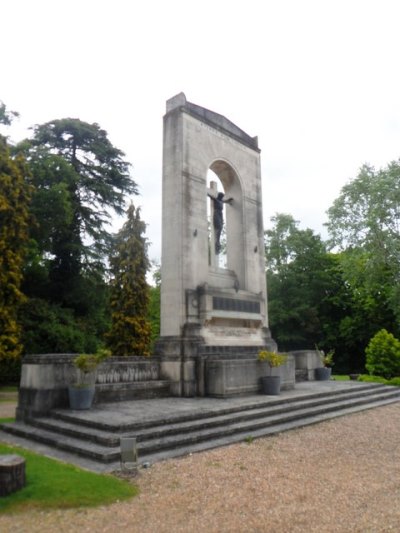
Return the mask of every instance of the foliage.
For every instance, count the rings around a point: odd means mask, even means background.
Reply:
[[[130,164],[124,160],[124,154],[110,143],[106,132],[96,124],[89,124],[76,119],[61,119],[34,127],[34,138],[21,142],[16,149],[24,153],[31,170],[29,182],[35,187],[30,210],[36,222],[31,225],[24,270],[24,278],[22,289],[30,300],[21,313],[26,352],[95,352],[101,339],[110,326],[109,291],[105,278],[107,266],[106,262],[111,236],[107,228],[112,212],[122,214],[126,195],[138,192],[136,185],[129,175]]]
[[[155,269],[152,275],[155,286],[149,286],[149,299],[148,318],[150,322],[151,328],[151,351],[153,354],[153,348],[155,343],[159,337],[160,333],[160,317],[161,295],[161,269],[159,264],[154,263],[153,266]]]
[[[51,295],[57,295],[57,302],[74,308],[74,299],[69,296],[79,282],[83,271],[87,275],[94,271],[103,271],[104,267],[103,261],[109,249],[110,236],[105,226],[110,219],[112,210],[119,214],[123,212],[125,201],[125,195],[138,192],[136,185],[129,175],[129,164],[123,158],[124,154],[110,143],[106,132],[96,124],[89,124],[76,119],[61,119],[34,127],[34,139],[25,141],[19,145],[19,149],[24,150],[32,172],[32,182],[36,189],[32,202],[32,209],[37,221],[37,227],[32,229],[31,237],[38,243],[38,249],[43,261],[47,262],[49,273],[50,289]]]
[[[21,291],[22,273],[23,262],[28,240],[28,229],[30,221],[29,206],[31,190],[25,181],[25,176],[29,174],[22,156],[11,157],[9,148],[4,137],[0,136],[0,361],[7,360],[1,364],[10,378],[9,369],[18,365],[15,361],[19,359],[22,349],[20,337],[20,327],[17,321],[17,313],[19,305],[25,300]],[[5,121],[5,109],[0,107],[3,116],[0,120]]]
[[[149,304],[148,319],[150,323],[151,327],[151,346],[154,346],[154,344],[159,337],[160,333],[160,286],[151,287],[149,289]]]
[[[11,124],[14,119],[20,115],[17,112],[8,110],[5,105],[1,100],[0,102],[0,124],[6,125],[7,126],[11,125]]]
[[[261,361],[266,361],[269,365],[271,368],[281,366],[285,364],[287,359],[287,355],[285,354],[280,354],[273,352],[264,350],[260,350],[258,354],[258,360]]]
[[[6,356],[0,359],[0,384],[7,383],[17,383],[20,381],[21,369],[21,357],[14,357]]]
[[[387,379],[394,377],[400,377],[400,341],[385,329],[382,329],[371,339],[366,349],[366,367],[369,373],[370,374],[384,377]]]
[[[99,342],[95,326],[90,324],[90,317],[86,320],[80,320],[75,317],[74,310],[52,303],[40,298],[31,298],[21,306],[19,315],[22,328],[22,338],[25,348],[25,353],[70,353],[95,352],[99,346]]]
[[[394,161],[384,168],[377,171],[368,165],[364,165],[355,179],[342,188],[340,195],[328,211],[329,221],[327,225],[330,236],[330,245],[346,251],[343,263],[347,281],[355,294],[367,310],[372,307],[380,319],[381,327],[390,327],[390,323],[396,323],[396,333],[399,333],[400,311],[400,161]]]
[[[84,507],[90,507],[109,504],[134,497],[138,494],[138,489],[132,484],[108,475],[102,475],[80,469],[74,466],[47,458],[33,453],[23,449],[0,444],[0,454],[17,454],[26,458],[26,476],[27,482],[25,487],[17,492],[0,499],[0,513],[11,513],[24,512],[35,509],[39,510]]]
[[[329,368],[333,366],[334,365],[333,358],[335,351],[336,350],[331,350],[326,354],[325,355],[324,351],[320,350],[317,345],[315,347],[318,354],[323,365],[324,366]]]
[[[267,265],[267,278],[270,327],[273,336],[283,350],[302,349],[310,349],[317,342],[324,346],[336,346],[338,325],[345,315],[349,297],[346,290],[337,256],[327,253],[326,248],[320,237],[314,234],[310,229],[300,230],[297,223],[290,215],[278,214],[270,220],[275,224],[265,234]]]
[[[92,354],[81,354],[76,357],[73,361],[74,366],[78,369],[78,385],[84,385],[90,383],[90,375],[94,373],[97,368],[105,359],[111,355],[110,351],[100,347],[96,353]]]
[[[144,236],[146,225],[140,218],[140,210],[131,205],[127,213],[127,220],[115,238],[110,261],[110,268],[112,276],[111,283],[111,297],[112,323],[110,332],[106,335],[107,343],[115,355],[149,355],[149,349],[151,337],[151,327],[148,319],[149,289],[146,279],[146,273],[149,268],[149,261],[147,255],[147,242]]]

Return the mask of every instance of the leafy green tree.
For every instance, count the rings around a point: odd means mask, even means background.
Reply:
[[[393,323],[397,323],[397,333],[400,325],[400,161],[395,161],[379,171],[365,164],[355,179],[343,187],[339,196],[328,211],[329,221],[327,225],[330,236],[330,245],[344,251],[342,264],[347,280],[358,300],[362,300],[366,310],[372,310],[380,318],[377,322],[391,330]]]
[[[22,156],[12,157],[5,137],[0,136],[0,362],[1,366],[14,366],[15,361],[19,359],[22,349],[20,334],[20,327],[17,320],[18,307],[25,300],[21,288],[23,262],[28,240],[28,229],[30,220],[29,207],[31,190],[24,179],[28,172]],[[0,122],[7,125],[11,119],[5,109],[4,103],[0,105]]]
[[[313,347],[315,343],[321,341],[321,327],[319,313],[319,307],[321,296],[321,288],[317,285],[320,281],[318,274],[322,272],[320,262],[325,260],[325,251],[319,237],[313,235],[312,230],[298,230],[298,224],[291,215],[283,214],[278,214],[270,219],[274,224],[273,228],[265,232],[266,237],[267,275],[267,282],[269,297],[269,306],[270,328],[281,349],[285,350],[307,348]]]
[[[146,225],[140,218],[140,210],[131,205],[127,212],[127,220],[116,236],[110,260],[110,266],[112,278],[111,283],[111,300],[112,320],[111,329],[107,336],[107,343],[114,355],[149,355],[149,350],[151,338],[151,326],[148,319],[149,289],[146,279],[146,273],[150,266],[147,254],[148,245],[144,236]]]

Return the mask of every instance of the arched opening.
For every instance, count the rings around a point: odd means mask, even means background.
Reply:
[[[218,159],[210,165],[207,175],[207,189],[209,196],[217,197],[218,193],[224,193],[223,204],[218,206],[222,208],[221,217],[223,225],[217,244],[216,239],[218,231],[215,226],[215,220],[213,220],[213,213],[215,202],[210,198],[208,202],[209,245],[209,264],[211,268],[231,270],[237,278],[239,287],[244,288],[245,272],[244,259],[242,251],[244,247],[243,218],[243,200],[242,189],[238,175],[232,166],[226,161]],[[231,198],[232,202],[228,203]]]

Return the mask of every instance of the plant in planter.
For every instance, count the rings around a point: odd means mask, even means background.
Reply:
[[[93,400],[95,391],[96,371],[97,367],[112,353],[108,350],[100,349],[94,354],[80,354],[72,361],[77,370],[77,379],[76,383],[72,384],[68,387],[70,406],[73,409],[88,409],[91,407]]]
[[[263,350],[258,353],[258,360],[267,362],[272,372],[273,368],[281,366],[285,364],[287,359],[287,355],[269,351]],[[280,395],[281,380],[281,376],[271,376],[265,376],[261,378],[262,386],[262,393],[270,395]]]
[[[330,350],[326,355],[324,351],[320,350],[316,344],[316,350],[320,358],[321,362],[323,366],[315,369],[315,376],[316,380],[329,380],[331,377],[333,363],[334,350]]]

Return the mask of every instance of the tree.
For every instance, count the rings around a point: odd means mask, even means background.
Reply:
[[[1,101],[0,102],[0,124],[6,125],[7,126],[11,125],[11,124],[14,119],[20,115],[17,112],[8,110],[5,104]]]
[[[36,221],[31,227],[29,247],[24,268],[25,279],[23,288],[28,297],[34,299],[37,305],[25,305],[27,314],[21,313],[27,350],[33,350],[42,340],[40,336],[41,328],[34,322],[47,315],[49,324],[53,324],[55,316],[69,329],[52,327],[48,337],[55,352],[70,339],[73,346],[83,346],[84,351],[96,351],[101,337],[110,327],[110,316],[108,304],[108,288],[105,277],[106,263],[111,237],[107,225],[112,212],[123,213],[126,195],[137,192],[137,187],[129,174],[130,164],[124,160],[124,154],[110,143],[106,132],[96,124],[89,124],[76,119],[61,119],[35,127],[33,139],[22,141],[17,148],[23,151],[29,163],[32,175],[29,182],[35,187],[30,210]],[[73,323],[80,334],[74,339],[69,332]],[[35,308],[41,311],[35,314]]]
[[[160,333],[160,316],[161,294],[161,269],[159,264],[154,264],[155,270],[153,273],[153,280],[155,285],[149,287],[149,299],[148,318],[150,322],[151,326],[151,347],[153,348],[156,341],[159,337]]]
[[[21,155],[12,159],[5,137],[0,136],[0,361],[4,380],[6,372],[3,367],[14,367],[20,356],[22,349],[20,334],[20,327],[17,320],[18,307],[25,300],[21,288],[23,262],[28,240],[28,229],[30,220],[29,205],[31,191],[25,180],[28,171]],[[8,125],[10,118],[6,111],[4,104],[0,104],[0,122]]]
[[[376,171],[371,166],[364,165],[355,179],[343,187],[339,196],[328,211],[329,221],[327,225],[330,236],[330,245],[344,251],[343,258],[343,266],[348,282],[357,298],[363,300],[365,307],[371,309],[381,317],[380,326],[392,330],[393,322],[397,322],[396,330],[399,334],[400,322],[400,161],[391,162],[386,168]]]
[[[333,301],[329,299],[333,288],[334,261],[327,252],[324,244],[319,236],[315,235],[310,229],[302,230],[298,229],[298,223],[291,215],[283,214],[278,214],[270,220],[275,224],[271,230],[266,231],[267,281],[269,297],[269,307],[270,325],[272,333],[281,348],[285,350],[311,348],[317,343],[324,345],[324,321],[327,313],[332,312],[331,307],[335,305]]]
[[[131,205],[127,212],[127,220],[116,236],[110,258],[110,267],[112,276],[111,285],[111,298],[112,322],[111,329],[107,336],[107,343],[114,355],[149,355],[149,349],[151,338],[151,326],[148,319],[149,289],[146,279],[146,273],[150,266],[147,255],[147,242],[144,236],[146,225],[140,218],[140,210]]]
[[[137,187],[129,174],[129,163],[123,159],[124,154],[110,143],[106,132],[96,124],[89,124],[78,119],[60,119],[35,127],[33,140],[22,143],[32,170],[33,182],[37,190],[33,202],[33,208],[38,219],[46,251],[53,256],[50,265],[50,276],[57,288],[57,293],[64,296],[69,293],[76,277],[80,275],[82,269],[100,268],[109,248],[109,233],[106,228],[112,210],[121,215],[124,211],[126,194],[137,194]],[[56,224],[49,231],[48,212],[44,207],[49,206],[49,200],[55,200],[57,206],[61,206],[61,212],[57,211]]]

